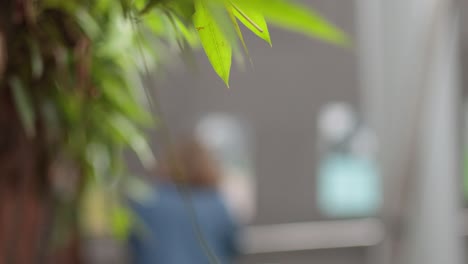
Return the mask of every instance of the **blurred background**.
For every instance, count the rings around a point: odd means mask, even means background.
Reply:
[[[466,203],[464,197],[468,197],[467,145],[468,141],[468,108],[466,91],[468,59],[468,1],[376,0],[303,0],[350,34],[354,43],[352,49],[338,48],[294,34],[271,28],[273,48],[265,48],[265,44],[247,31],[245,35],[254,64],[253,70],[234,69],[231,78],[231,89],[224,88],[202,53],[196,54],[197,68],[193,70],[175,62],[166,73],[156,74],[148,82],[158,93],[165,122],[171,135],[177,137],[193,133],[213,151],[222,164],[223,178],[221,189],[230,209],[246,224],[243,234],[243,255],[238,263],[319,263],[323,264],[408,263],[467,263],[465,237],[468,233]],[[164,144],[164,134],[160,130],[150,132],[154,149]],[[132,172],[146,174],[135,157],[129,157]],[[104,250],[100,254],[112,254]]]

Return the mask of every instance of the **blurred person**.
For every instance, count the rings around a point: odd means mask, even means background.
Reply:
[[[131,236],[130,243],[131,256],[135,264],[191,264],[220,263],[232,263],[239,253],[238,236],[238,226],[228,211],[220,194],[217,189],[220,178],[220,171],[219,166],[214,160],[204,146],[194,139],[190,139],[169,150],[158,167],[156,180],[153,189],[156,199],[150,203],[133,205],[137,217],[142,221],[142,228]]]

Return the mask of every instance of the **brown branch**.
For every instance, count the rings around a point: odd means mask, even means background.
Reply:
[[[2,31],[0,31],[0,83],[2,82],[7,60],[6,41],[4,36],[4,32]]]
[[[0,85],[3,80],[3,75],[6,69],[7,59],[7,44],[9,32],[11,29],[11,20],[12,8],[15,0],[3,0],[0,6]]]

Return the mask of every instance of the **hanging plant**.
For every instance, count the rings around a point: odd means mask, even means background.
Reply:
[[[267,24],[275,25],[335,44],[344,45],[348,43],[346,36],[314,11],[299,4],[282,0],[9,0],[3,0],[0,7],[0,222],[0,258],[14,259],[21,263],[30,263],[40,255],[43,259],[50,248],[48,241],[57,234],[50,226],[57,226],[55,215],[65,212],[72,224],[64,226],[63,230],[76,230],[76,210],[81,202],[80,197],[92,184],[111,185],[127,175],[123,152],[130,147],[146,167],[154,166],[154,158],[143,131],[155,124],[155,117],[151,115],[149,90],[142,85],[141,76],[155,71],[157,67],[172,59],[172,50],[184,51],[201,44],[215,72],[228,86],[232,59],[249,55],[239,24],[243,25],[268,44],[273,44]],[[116,221],[116,230],[122,230],[126,222]],[[31,233],[21,231],[27,226]],[[115,214],[124,214],[118,209]]]

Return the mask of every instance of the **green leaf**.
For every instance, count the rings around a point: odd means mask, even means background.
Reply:
[[[242,2],[235,3],[231,1],[231,5],[233,6],[234,15],[250,30],[259,37],[263,39],[268,43],[272,45],[270,36],[267,24],[265,20],[264,16],[259,9],[250,8]]]
[[[130,176],[125,178],[124,187],[125,194],[132,200],[136,202],[142,203],[157,199],[156,198],[154,192],[150,185],[140,177],[134,176]]]
[[[76,124],[79,124],[82,112],[82,105],[78,98],[68,93],[62,91],[60,85],[56,83],[58,90],[55,95],[55,100],[56,100],[61,119],[68,127],[76,126]]]
[[[131,219],[132,214],[128,208],[123,206],[117,205],[113,208],[112,213],[111,224],[114,237],[118,239],[119,240],[124,240],[128,237],[131,230],[132,221]]]
[[[90,39],[95,39],[99,36],[100,32],[100,28],[98,24],[93,17],[89,12],[83,9],[78,9],[75,14],[76,18],[82,29]]]
[[[20,117],[23,126],[26,132],[27,136],[32,137],[35,133],[35,125],[34,127],[35,114],[33,108],[31,99],[25,90],[22,81],[17,77],[15,76],[10,79],[9,85],[10,84],[14,99],[16,108]]]
[[[109,7],[110,3],[111,0],[96,0],[93,7],[97,12],[102,13],[106,11]]]
[[[189,29],[177,16],[171,15],[172,22],[175,30],[182,35],[187,42],[190,46],[195,47],[199,44],[196,32],[197,31],[192,28]]]
[[[349,44],[349,40],[345,33],[330,23],[315,11],[310,9],[305,6],[299,4],[295,4],[282,0],[272,0],[267,3],[261,5],[263,13],[268,21],[286,29],[299,32],[334,44],[345,45]]]
[[[163,19],[165,18],[163,13],[158,12],[154,11],[154,12],[147,13],[143,18],[143,21],[146,26],[151,30],[153,34],[157,35],[161,35],[164,31],[165,29],[165,25]]]
[[[54,140],[58,137],[61,130],[61,125],[59,119],[59,115],[57,107],[56,102],[55,102],[49,98],[45,98],[40,107],[41,115],[43,116],[47,129],[47,139]]]
[[[43,63],[39,47],[36,41],[34,40],[30,40],[29,42],[31,53],[31,61],[32,73],[32,77],[36,79],[40,77],[43,73]]]
[[[106,39],[98,44],[96,48],[97,48],[96,52],[101,56],[105,56],[111,58],[115,61],[119,61],[123,58],[125,58],[128,52],[124,53],[121,51],[127,51],[135,49],[135,44],[134,39],[135,33],[131,23],[131,19],[126,19],[121,16],[117,14],[112,13],[109,19],[110,26],[104,31]],[[126,62],[125,65],[129,65]]]
[[[127,18],[128,15],[132,9],[132,8],[131,4],[129,0],[119,0],[122,11],[124,17]]]
[[[250,61],[251,65],[253,65],[247,46],[246,46],[244,38],[237,21],[233,12],[229,6],[228,9],[228,13],[234,26],[234,28],[241,42],[245,52]]]
[[[97,179],[101,180],[107,177],[107,173],[109,172],[110,162],[110,157],[109,152],[106,146],[102,144],[93,142],[87,145],[86,150],[86,158],[88,163],[91,167],[94,175]]]
[[[120,111],[134,122],[144,125],[154,125],[154,120],[150,113],[133,94],[119,87],[123,84],[116,79],[108,77],[108,73],[100,75],[102,79],[100,83],[100,87],[102,92],[102,98],[108,100],[115,107],[115,111]],[[115,71],[115,75],[119,73],[118,71]],[[99,70],[95,72],[100,73]]]
[[[215,71],[226,84],[229,88],[229,79],[232,54],[232,47],[217,24],[215,19],[206,6],[206,2],[203,0],[195,0],[195,9],[196,11],[193,17],[193,22],[198,32],[204,50]]]
[[[154,8],[155,7],[163,1],[159,0],[149,0],[146,5],[140,12],[140,14],[144,14],[148,12]]]
[[[114,116],[109,119],[110,124],[114,130],[114,134],[118,135],[122,140],[130,146],[137,155],[140,160],[146,169],[150,169],[154,166],[155,160],[154,156],[145,138],[143,133],[136,128],[133,123],[123,116],[119,115]]]
[[[164,6],[173,13],[173,14],[177,16],[182,20],[186,22],[191,21],[193,15],[195,11],[194,8],[194,0],[179,0],[175,1],[166,1],[165,5]]]

